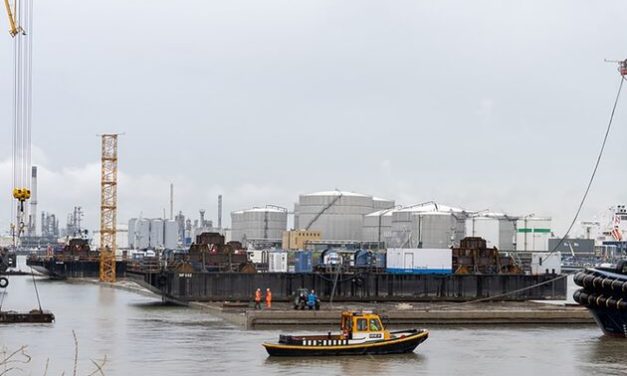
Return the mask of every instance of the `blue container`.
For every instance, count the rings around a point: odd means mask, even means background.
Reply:
[[[309,273],[313,271],[312,263],[313,255],[311,251],[301,251],[295,252],[294,267],[294,273]]]
[[[386,254],[384,253],[376,253],[375,256],[375,267],[379,269],[385,269],[386,267]]]
[[[356,267],[360,267],[364,268],[369,267],[372,261],[371,259],[371,255],[369,251],[360,249],[355,252],[354,261],[355,268]]]

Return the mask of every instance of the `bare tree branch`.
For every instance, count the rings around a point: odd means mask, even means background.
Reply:
[[[73,376],[76,376],[77,374],[78,354],[78,342],[76,334],[74,330],[72,330],[72,334],[74,339],[75,349],[74,363],[73,372]]]

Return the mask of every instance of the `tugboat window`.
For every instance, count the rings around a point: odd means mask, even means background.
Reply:
[[[367,324],[367,320],[365,319],[358,319],[357,322],[357,330],[360,331],[367,331],[368,329]]]
[[[379,321],[375,319],[370,319],[370,331],[381,331],[382,329]]]

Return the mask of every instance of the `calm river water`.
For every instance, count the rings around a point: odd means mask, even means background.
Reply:
[[[26,344],[33,359],[23,374],[44,375],[46,359],[50,359],[48,375],[72,374],[74,350],[72,330],[77,333],[79,344],[79,375],[87,375],[93,370],[90,360],[107,356],[106,375],[198,375],[216,374],[311,375],[369,374],[392,375],[444,375],[467,374],[494,375],[597,375],[627,374],[627,341],[603,337],[596,326],[560,326],[430,327],[431,337],[416,349],[415,353],[401,356],[276,359],[268,357],[260,343],[277,340],[280,330],[247,331],[197,310],[161,305],[159,299],[120,290],[89,284],[59,282],[37,279],[43,308],[52,310],[57,317],[54,324],[0,325],[0,346],[10,351]],[[12,277],[5,297],[3,309],[28,310],[37,305],[31,277]]]

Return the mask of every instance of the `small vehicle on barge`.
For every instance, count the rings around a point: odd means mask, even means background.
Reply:
[[[416,347],[428,338],[429,332],[424,329],[413,329],[394,331],[390,331],[384,328],[379,315],[368,311],[358,312],[346,311],[341,314],[340,334],[334,334],[329,332],[325,335],[280,335],[279,343],[264,343],[263,345],[270,356],[326,356],[349,355],[378,355],[408,353],[414,351]]]

